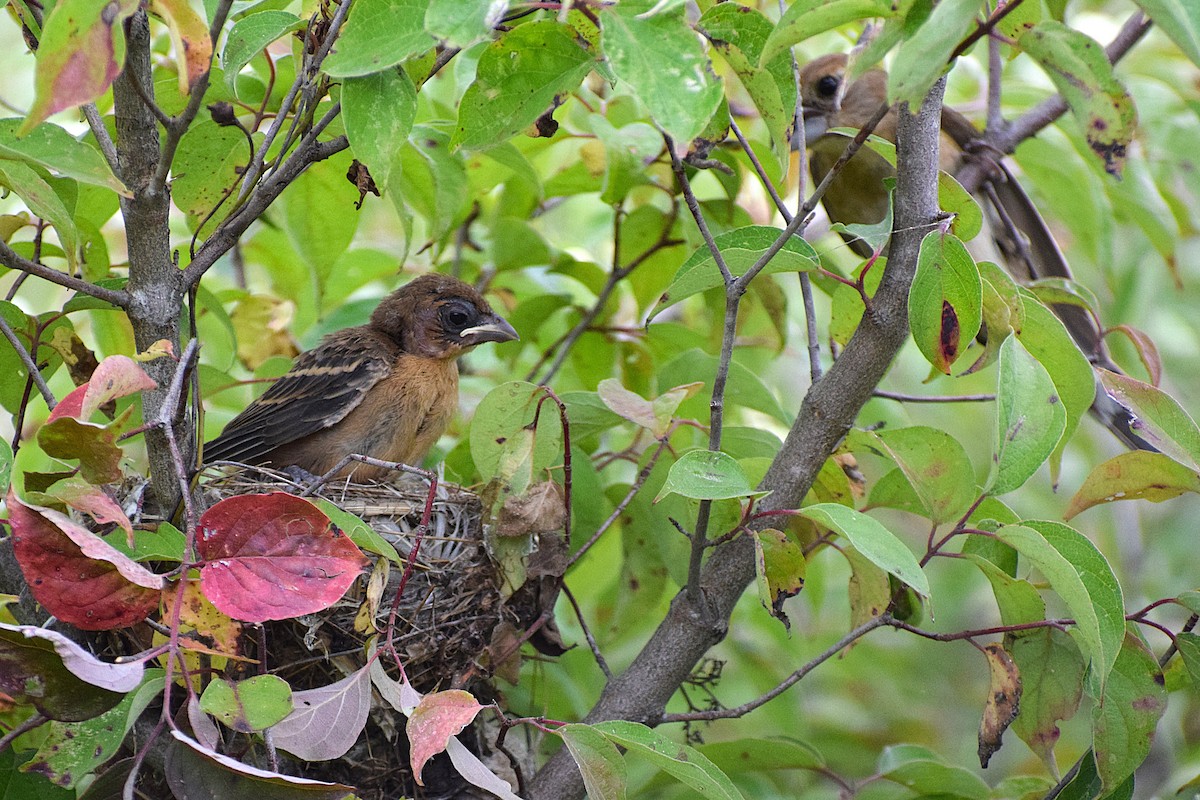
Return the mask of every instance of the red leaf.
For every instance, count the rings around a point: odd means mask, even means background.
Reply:
[[[99,407],[112,400],[156,388],[157,384],[148,376],[136,362],[125,356],[115,355],[104,359],[95,369],[89,381],[76,388],[58,403],[48,418],[48,423],[66,415],[86,422]]]
[[[97,536],[56,511],[22,503],[10,488],[6,499],[13,531],[14,553],[35,599],[59,619],[86,630],[108,630],[127,626],[140,621],[157,606],[164,583],[163,578],[145,569],[117,551]]]
[[[251,622],[286,619],[322,610],[337,602],[369,563],[357,546],[335,528],[326,515],[306,500],[283,492],[237,496],[218,502],[201,516],[197,552],[206,561],[201,570],[201,585],[205,594],[220,611],[236,619]]]
[[[405,728],[410,742],[410,761],[412,772],[418,784],[423,786],[421,771],[428,760],[446,749],[448,741],[471,723],[482,707],[470,693],[460,690],[448,690],[425,695],[410,716]]]
[[[61,417],[79,418],[82,411],[83,402],[89,384],[84,383],[73,390],[57,404],[48,417],[47,424]]]

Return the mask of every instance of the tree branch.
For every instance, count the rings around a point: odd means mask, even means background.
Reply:
[[[1061,94],[1056,94],[1025,113],[1010,124],[989,131],[983,142],[1001,153],[1012,154],[1018,145],[1055,121],[1067,111],[1068,106]],[[1105,50],[1109,61],[1115,64],[1144,36],[1151,26],[1150,20],[1140,11],[1132,15]],[[988,177],[988,165],[981,160],[967,162],[954,176],[968,192],[974,193]]]
[[[39,277],[50,282],[108,302],[120,308],[126,308],[131,301],[127,292],[98,286],[91,283],[25,258],[12,249],[6,242],[0,240],[0,262],[3,266]]]
[[[57,405],[57,400],[49,388],[30,352],[26,349],[6,320],[0,315],[0,331],[18,355],[28,372],[29,378],[39,390],[48,407],[52,410]],[[19,429],[16,434],[20,435]]]
[[[765,511],[797,507],[825,461],[850,428],[859,411],[885,375],[907,335],[907,298],[921,238],[935,226],[938,215],[936,187],[938,137],[943,83],[939,81],[915,117],[902,109],[898,134],[898,178],[895,229],[890,258],[872,307],[843,352],[821,379],[812,386],[785,441],[759,488],[772,491],[759,506]],[[662,720],[663,708],[705,652],[726,634],[729,614],[754,575],[754,549],[749,537],[740,537],[713,552],[704,569],[702,585],[707,613],[691,604],[684,592],[675,596],[667,615],[630,667],[610,682],[585,720],[627,719],[654,724]],[[581,797],[584,792],[582,778],[566,749],[554,755],[532,780],[529,795],[536,800]]]

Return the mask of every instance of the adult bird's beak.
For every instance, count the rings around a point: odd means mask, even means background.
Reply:
[[[465,329],[461,332],[460,336],[469,345],[475,345],[487,342],[502,342],[520,339],[519,335],[513,327],[504,319],[496,315],[487,316],[485,323]]]
[[[828,115],[822,111],[805,109],[803,112],[803,123],[806,143],[811,143],[822,137],[829,129],[829,122]]]

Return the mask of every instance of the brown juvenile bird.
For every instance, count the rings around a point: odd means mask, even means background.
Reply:
[[[987,233],[968,243],[978,259],[996,260],[1021,283],[1050,277],[1072,279],[1070,268],[1042,216],[1001,159],[989,160],[987,178],[976,195],[989,223]],[[806,142],[811,151],[810,168],[814,181],[821,181],[841,155],[849,139],[824,134],[835,127],[859,129],[871,119],[887,98],[887,74],[879,69],[868,70],[852,82],[846,83],[847,54],[829,54],[809,62],[800,72]],[[822,201],[832,222],[873,224],[886,218],[889,199],[883,180],[896,174],[894,168],[881,156],[865,148],[856,153],[830,185]],[[968,159],[981,134],[967,118],[951,109],[942,108],[939,167],[953,175]],[[1110,371],[1121,372],[1111,359],[1096,322],[1082,307],[1056,303],[1052,308],[1089,361]],[[1154,449],[1134,432],[1132,414],[1099,388],[1092,413],[1131,448]],[[895,142],[898,114],[893,106],[874,129],[876,135]],[[872,249],[865,241],[843,234],[849,246],[862,257],[869,257]],[[989,252],[978,252],[978,246],[995,248]]]
[[[206,463],[224,460],[280,468],[295,466],[321,476],[350,453],[418,466],[457,409],[458,385],[457,358],[478,344],[520,339],[510,324],[495,313],[476,289],[452,277],[426,273],[382,299],[367,324],[328,334],[315,349],[300,354],[290,371],[226,425],[221,435],[204,446]],[[340,478],[353,473],[356,480],[383,478],[387,469],[353,462],[337,474]]]

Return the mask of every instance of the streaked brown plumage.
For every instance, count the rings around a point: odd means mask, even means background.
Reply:
[[[366,325],[340,330],[325,337],[317,347],[298,356],[291,370],[225,426],[222,434],[204,447],[205,462],[230,461],[281,468],[294,465],[318,476],[330,470],[344,457],[353,453],[417,466],[440,436],[457,407],[458,383],[457,358],[478,344],[519,339],[517,333],[471,286],[448,276],[427,273],[383,298]],[[338,473],[359,480],[385,478],[388,470],[354,462]]]
[[[989,162],[989,175],[977,198],[988,220],[988,235],[967,244],[979,258],[999,261],[1020,283],[1046,278],[1073,278],[1067,262],[1039,211],[1002,160]],[[847,55],[831,54],[810,61],[801,71],[801,93],[812,176],[819,183],[831,169],[849,141],[843,137],[824,135],[833,128],[862,128],[887,98],[887,74],[879,69],[869,69],[852,82],[846,83]],[[859,151],[830,185],[822,200],[831,221],[845,223],[877,223],[886,217],[889,199],[883,181],[896,172],[884,158],[864,148]],[[953,174],[967,161],[981,134],[967,118],[951,109],[942,108],[939,168]],[[1078,306],[1059,304],[1051,306],[1087,358],[1096,366],[1120,373],[1108,352],[1099,328],[1091,316]],[[1132,415],[1098,388],[1093,413],[1131,448],[1154,449],[1132,430]],[[873,131],[889,141],[896,141],[897,111],[892,107]],[[870,248],[864,240],[844,236],[849,246],[862,257],[870,257]],[[991,250],[981,253],[976,249],[980,243]]]

